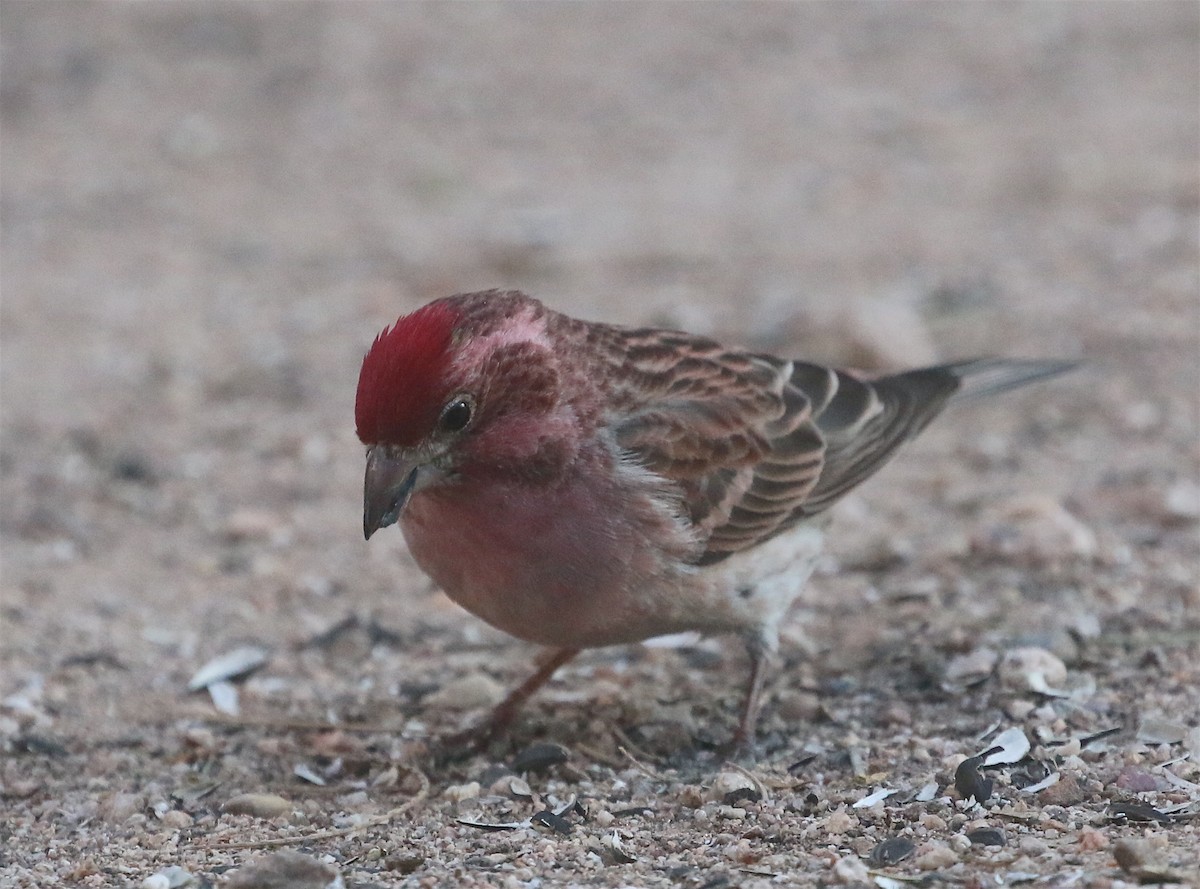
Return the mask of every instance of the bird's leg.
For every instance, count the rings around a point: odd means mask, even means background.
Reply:
[[[577,655],[581,649],[575,648],[562,648],[552,650],[535,672],[494,708],[484,725],[490,741],[508,727],[527,699],[549,680],[555,671]]]
[[[747,639],[747,649],[750,660],[750,674],[746,689],[740,720],[729,746],[731,753],[750,752],[755,744],[756,726],[762,702],[762,694],[767,676],[774,661],[778,644],[775,634],[760,631]]]
[[[533,674],[504,698],[480,725],[455,735],[442,742],[443,752],[451,758],[468,755],[472,752],[483,750],[507,729],[527,699],[549,680],[556,670],[577,655],[581,649],[573,648],[552,649]]]

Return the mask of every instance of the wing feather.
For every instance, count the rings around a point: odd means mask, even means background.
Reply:
[[[587,325],[585,338],[597,356],[613,365],[607,422],[619,448],[638,463],[678,485],[683,506],[703,545],[698,564],[709,564],[758,544],[807,517],[819,513],[879,469],[903,443],[919,433],[961,388],[967,395],[999,391],[1066,370],[1068,365],[1050,362],[975,361],[929,368],[868,380],[840,370],[726,348],[712,340],[671,331]]]

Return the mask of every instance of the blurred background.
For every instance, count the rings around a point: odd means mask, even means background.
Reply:
[[[199,659],[248,637],[273,644],[305,637],[348,612],[381,610],[399,628],[419,618],[468,624],[426,590],[396,534],[360,540],[361,450],[353,434],[352,405],[360,357],[378,329],[432,297],[491,286],[524,288],[557,308],[586,318],[672,325],[794,355],[880,369],[984,353],[1085,359],[1084,372],[933,429],[906,464],[848,508],[847,527],[924,545],[971,521],[996,493],[1036,490],[1070,511],[1094,538],[1090,550],[1142,565],[1144,576],[1125,591],[1157,590],[1177,609],[1196,555],[1189,510],[1197,472],[1200,315],[1197,278],[1198,6],[1194,3],[791,4],[185,3],[4,3],[2,9],[2,388],[0,454],[4,554],[2,674],[15,679],[55,668],[65,654],[117,648],[133,675],[73,677],[58,692],[60,710],[124,698],[131,683],[175,692]]]

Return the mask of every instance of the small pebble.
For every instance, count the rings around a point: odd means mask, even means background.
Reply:
[[[943,869],[953,866],[958,860],[958,855],[950,847],[939,844],[926,844],[920,848],[927,850],[920,854],[914,859],[913,864],[917,869],[929,871]]]
[[[1053,498],[1043,495],[1025,495],[1012,498],[992,510],[989,523],[973,542],[974,549],[995,558],[1014,559],[1034,564],[1054,564],[1065,560],[1090,559],[1097,553],[1098,545],[1095,533]]]
[[[112,794],[100,803],[100,812],[105,820],[111,823],[120,823],[126,821],[139,812],[145,807],[146,802],[142,795],[120,791]]]
[[[846,885],[855,885],[866,884],[870,882],[870,876],[866,864],[860,859],[851,855],[836,860],[833,864],[833,874],[837,882]]]
[[[728,769],[718,774],[709,791],[709,799],[723,801],[731,805],[745,801],[756,802],[762,798],[761,788],[748,776],[739,771]]]
[[[448,786],[443,793],[446,798],[452,802],[458,803],[467,800],[479,798],[481,787],[478,782],[473,781],[465,784],[453,785]]]
[[[1200,520],[1200,484],[1191,480],[1182,480],[1173,484],[1163,495],[1163,511],[1165,519],[1171,522],[1188,523]]]
[[[1062,660],[1052,653],[1040,647],[1022,647],[1008,650],[1003,654],[998,667],[998,676],[1005,687],[1015,691],[1041,691],[1046,687],[1061,688],[1067,679],[1067,669]]]
[[[1081,851],[1098,851],[1107,848],[1110,844],[1108,837],[1102,831],[1089,827],[1085,827],[1080,831],[1077,843]]]
[[[1066,807],[1076,805],[1086,800],[1090,795],[1073,774],[1060,772],[1058,781],[1036,795],[1043,805],[1054,805]]]
[[[224,534],[229,541],[267,540],[285,524],[280,517],[267,511],[252,509],[240,509],[231,514],[225,521]]]
[[[171,829],[178,830],[185,829],[193,825],[194,819],[188,814],[180,810],[173,810],[166,811],[161,817],[161,821],[163,825]]]
[[[223,889],[341,889],[343,882],[337,869],[332,865],[295,851],[287,850],[256,859],[232,873],[223,885]]]
[[[1126,872],[1133,872],[1144,866],[1149,859],[1151,850],[1145,842],[1126,838],[1120,840],[1114,845],[1112,854],[1119,867]]]
[[[828,833],[839,834],[844,833],[849,830],[857,823],[856,819],[844,810],[839,810],[830,814],[824,821],[822,826]]]
[[[998,653],[993,649],[985,647],[979,647],[968,653],[954,657],[947,663],[945,670],[945,679],[953,684],[980,678],[990,675],[996,666],[999,659]]]
[[[1021,853],[1032,856],[1039,856],[1045,854],[1049,848],[1047,844],[1042,840],[1033,836],[1022,836],[1018,842],[1018,848]]]
[[[422,705],[435,709],[460,710],[480,709],[493,706],[503,699],[505,690],[500,684],[485,674],[474,673],[451,681],[422,699]]]
[[[271,794],[247,793],[235,796],[225,802],[222,808],[223,812],[229,814],[242,814],[265,819],[272,819],[288,813],[292,808],[292,802],[280,796]]]

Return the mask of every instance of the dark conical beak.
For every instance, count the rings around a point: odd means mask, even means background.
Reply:
[[[370,539],[373,533],[396,522],[413,492],[416,483],[420,465],[412,456],[401,451],[379,445],[368,448],[364,487],[364,512],[363,523],[365,539]]]

